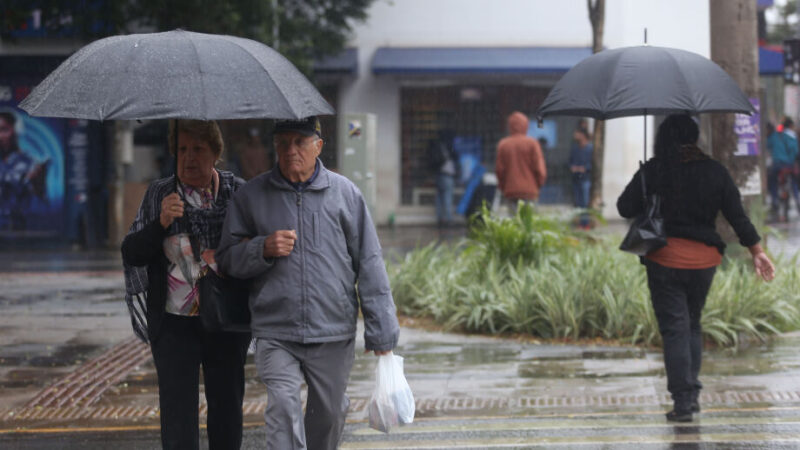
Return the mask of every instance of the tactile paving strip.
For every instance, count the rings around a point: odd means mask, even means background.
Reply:
[[[427,412],[450,413],[498,409],[516,409],[520,411],[553,408],[614,407],[627,406],[648,406],[667,405],[671,403],[670,396],[666,395],[615,395],[556,397],[551,396],[503,397],[439,397],[422,397],[416,399],[416,410],[420,415]],[[11,410],[0,411],[0,422],[32,420],[104,419],[132,419],[158,416],[158,406],[47,406],[27,406]],[[800,391],[729,391],[731,392],[701,394],[700,401],[705,406],[743,405],[748,404],[775,405],[800,402]],[[266,406],[266,401],[246,401],[243,405],[244,415],[260,415]],[[359,415],[365,413],[370,399],[364,398],[351,399],[349,415]],[[201,417],[206,415],[206,404],[200,407]]]
[[[147,361],[151,356],[149,347],[134,337],[111,348],[101,355],[85,363],[75,370],[42,391],[27,403],[24,409],[32,408],[37,409],[53,407],[61,408],[89,406],[97,402],[105,391],[124,378],[131,370]]]

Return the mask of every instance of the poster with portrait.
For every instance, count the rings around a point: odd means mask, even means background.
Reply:
[[[65,194],[65,155],[64,146],[65,120],[59,119],[32,117],[15,106],[30,92],[32,83],[0,81],[0,236],[5,238],[52,237],[62,232]]]

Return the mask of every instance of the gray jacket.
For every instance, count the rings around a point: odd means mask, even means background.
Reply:
[[[304,343],[318,343],[350,339],[355,336],[359,304],[364,317],[366,350],[389,350],[395,347],[399,334],[399,325],[377,234],[360,191],[347,178],[326,170],[319,161],[320,169],[313,183],[301,192],[296,191],[280,174],[277,168],[251,180],[237,192],[229,205],[216,258],[224,272],[239,278],[252,279],[250,302],[252,317],[251,327],[254,336]],[[281,229],[297,231],[297,241],[291,254],[286,257],[264,259],[263,253],[264,242],[267,236]]]

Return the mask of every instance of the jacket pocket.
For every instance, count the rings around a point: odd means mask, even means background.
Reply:
[[[312,246],[315,248],[319,248],[320,244],[320,226],[321,228],[319,213],[315,211],[312,215]]]
[[[339,297],[345,312],[348,317],[352,316],[357,308],[358,299],[356,295],[354,286],[349,286],[344,282],[340,280],[340,284],[342,289],[342,293]]]

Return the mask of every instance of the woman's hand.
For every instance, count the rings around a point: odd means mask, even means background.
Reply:
[[[160,222],[163,228],[167,228],[172,224],[175,219],[183,216],[184,208],[184,204],[177,193],[173,193],[163,198],[161,205]]]
[[[773,264],[759,244],[749,247],[749,249],[753,259],[754,268],[757,274],[765,281],[771,281],[775,275],[775,269]]]

